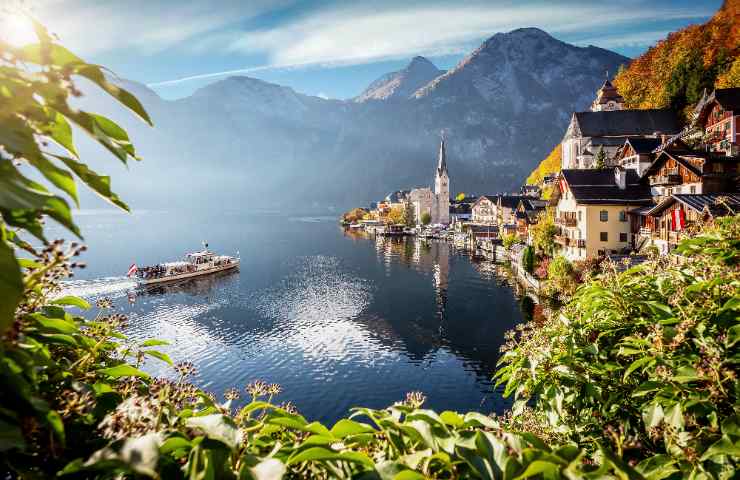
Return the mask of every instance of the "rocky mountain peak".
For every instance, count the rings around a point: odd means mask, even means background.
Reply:
[[[370,84],[366,90],[355,99],[356,102],[361,103],[371,100],[400,100],[407,99],[418,89],[440,75],[445,72],[440,70],[429,60],[422,56],[415,56],[404,69],[384,75]]]

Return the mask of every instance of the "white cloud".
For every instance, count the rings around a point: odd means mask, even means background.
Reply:
[[[247,32],[228,47],[233,52],[266,54],[272,64],[282,66],[288,65],[365,63],[371,61],[403,58],[419,54],[431,56],[466,52],[479,41],[495,32],[504,31],[524,26],[536,26],[557,34],[586,30],[608,25],[612,27],[642,20],[692,18],[700,17],[704,12],[663,7],[641,6],[637,8],[626,8],[622,3],[610,6],[576,4],[558,5],[508,4],[488,2],[483,4],[443,5],[424,4],[401,8],[378,8],[377,4],[346,7],[345,4],[314,12],[304,17],[269,30]]]
[[[121,2],[78,0],[36,0],[32,5],[33,14],[59,36],[62,42],[72,50],[84,56],[118,50],[132,49],[144,54],[153,54],[175,46],[187,46],[188,41],[254,17],[287,4],[290,0],[251,0],[247,2],[236,0],[221,2],[216,6],[208,2],[184,1],[157,2],[149,0],[128,0]]]
[[[584,45],[595,44],[603,48],[632,47],[640,47],[652,45],[658,41],[666,38],[672,30],[652,30],[650,31],[638,32],[589,38],[582,40],[575,41],[575,45]]]

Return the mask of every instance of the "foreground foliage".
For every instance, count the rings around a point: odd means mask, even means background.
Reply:
[[[734,478],[740,451],[740,427],[737,373],[740,330],[740,216],[717,220],[717,225],[695,238],[681,242],[676,259],[657,259],[618,274],[615,268],[580,287],[562,314],[538,326],[529,325],[516,336],[512,335],[497,376],[507,395],[515,394],[514,414],[521,412],[530,401],[546,420],[541,427],[559,433],[582,448],[613,452],[648,478]]]

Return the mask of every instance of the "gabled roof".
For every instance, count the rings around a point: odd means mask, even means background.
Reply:
[[[708,113],[712,104],[713,105],[715,101],[725,110],[736,112],[740,112],[740,88],[728,88],[724,89],[715,89],[710,95],[703,97],[701,101],[697,104],[696,111],[699,121],[703,122],[705,117]]]
[[[657,132],[668,134],[676,133],[681,130],[677,114],[671,109],[648,109],[646,110],[625,110],[586,112],[574,112],[574,119],[577,124],[577,128],[583,137],[652,135]]]
[[[626,186],[623,190],[615,183],[615,169],[564,169],[561,173],[576,201],[581,204],[629,204],[640,205],[653,201],[649,185],[642,184],[635,170],[625,170],[626,180]]]
[[[498,203],[502,206],[500,207],[515,209],[519,201],[524,197],[519,195],[498,195],[497,197]]]
[[[691,150],[670,148],[665,150],[660,151],[653,161],[643,173],[643,178],[651,175],[663,165],[667,159],[671,158],[698,176],[702,176],[702,170],[691,164],[688,158],[701,158],[706,159],[708,154],[701,152]]]
[[[625,142],[625,144],[629,144],[634,151],[638,154],[648,154],[650,153],[661,145],[661,138],[637,137],[632,138],[628,138]]]
[[[711,193],[709,194],[673,194],[651,209],[648,214],[652,216],[657,216],[677,202],[681,204],[686,208],[693,210],[700,213],[707,212],[713,217],[731,215],[740,208],[740,194],[736,193]]]

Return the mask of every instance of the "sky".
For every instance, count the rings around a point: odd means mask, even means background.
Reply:
[[[581,46],[596,45],[634,58],[671,31],[708,20],[721,5],[721,0],[615,0],[608,2],[520,0],[516,1],[318,0],[313,1],[269,0],[0,0],[2,4],[21,2],[59,38],[61,43],[89,62],[105,65],[118,75],[148,85],[164,98],[173,99],[190,95],[194,90],[232,75],[245,75],[292,87],[299,92],[323,97],[343,99],[355,96],[380,75],[403,68],[413,56],[424,55],[442,69],[449,69],[493,34],[523,27],[539,27],[561,40]],[[13,35],[13,28],[0,28],[0,35]]]

